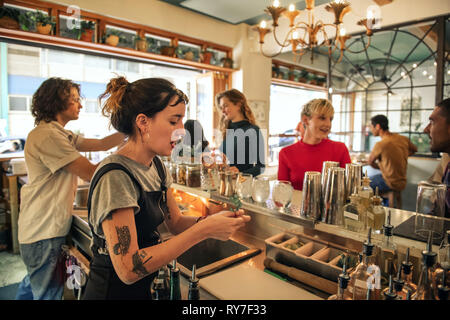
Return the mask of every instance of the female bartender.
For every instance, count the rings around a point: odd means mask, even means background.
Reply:
[[[350,156],[347,148],[344,143],[333,141],[328,139],[334,114],[334,110],[332,104],[327,99],[313,99],[304,105],[301,114],[301,121],[305,129],[305,133],[301,140],[294,144],[286,147],[281,150],[279,154],[278,180],[288,180],[296,190],[302,190],[305,171],[316,171],[321,172],[323,161],[334,161],[339,162],[341,167],[345,168],[345,164],[351,162]]]
[[[93,253],[84,299],[151,299],[150,286],[159,268],[165,265],[199,242],[208,238],[226,240],[238,229],[251,219],[240,210],[236,213],[225,211],[203,218],[182,215],[169,189],[172,180],[158,156],[169,156],[179,137],[176,130],[184,132],[182,120],[185,114],[186,96],[167,80],[156,78],[140,79],[130,84],[123,76],[110,80],[103,97],[107,97],[102,113],[109,116],[113,127],[129,137],[125,145],[114,154],[110,155],[101,162],[91,181],[88,202],[88,219],[93,238],[91,249]],[[165,242],[161,242],[157,228],[163,221],[174,236]]]
[[[219,93],[216,97],[217,104],[222,113],[220,124],[223,137],[223,142],[220,149],[227,157],[230,162],[230,169],[235,172],[251,173],[254,176],[261,174],[265,166],[265,160],[264,139],[259,128],[256,124],[255,118],[251,110],[243,93],[235,89],[232,89]]]

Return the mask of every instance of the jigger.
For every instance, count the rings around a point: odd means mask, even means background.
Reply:
[[[323,199],[322,218],[322,222],[330,224],[339,225],[343,225],[343,209],[345,201],[345,169],[338,167],[332,167],[328,169],[327,180],[325,188],[325,193]]]
[[[358,188],[361,184],[362,172],[362,164],[348,163],[347,162],[345,169],[345,200],[349,199],[350,195],[354,193],[357,193]]]
[[[300,213],[301,216],[307,218],[311,218],[315,220],[320,220],[321,216],[321,173],[316,171],[306,171],[304,177],[303,187],[302,194],[302,201]]]
[[[332,167],[339,167],[339,162],[331,161],[324,161],[322,167],[322,177],[321,181],[322,185],[322,196],[326,195],[325,194],[325,188],[327,180],[328,173],[328,169]]]

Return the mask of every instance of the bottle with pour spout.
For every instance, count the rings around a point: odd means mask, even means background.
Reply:
[[[390,274],[394,274],[398,272],[395,270],[398,263],[398,258],[397,247],[393,239],[393,230],[394,228],[391,224],[391,211],[389,211],[386,224],[383,225],[383,239],[380,248],[379,260],[379,264],[381,271],[381,276],[383,285],[387,285],[388,280]]]
[[[346,269],[348,257],[344,257],[344,261],[342,273],[338,276],[338,289],[337,294],[333,295],[328,298],[328,300],[351,300],[351,299],[347,293],[346,295],[346,289],[350,280],[350,278],[348,274],[347,273]]]
[[[192,268],[192,272],[191,277],[189,280],[189,287],[188,296],[188,300],[200,300],[200,297],[198,285],[199,280],[196,276],[196,265],[194,264]]]
[[[435,289],[433,285],[433,276],[434,268],[436,263],[437,253],[432,251],[432,231],[430,231],[427,244],[426,250],[422,251],[422,269],[420,274],[416,292],[412,296],[412,300],[437,300],[435,294]]]

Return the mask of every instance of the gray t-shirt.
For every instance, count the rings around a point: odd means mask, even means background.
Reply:
[[[93,192],[91,200],[91,208],[89,218],[89,222],[93,227],[95,234],[101,238],[105,239],[101,224],[105,218],[109,216],[112,211],[122,208],[133,208],[135,214],[139,212],[140,208],[138,202],[140,195],[139,189],[125,172],[121,170],[112,170],[104,174],[98,182]],[[94,174],[103,166],[109,163],[119,163],[129,170],[140,184],[145,192],[160,191],[161,181],[154,163],[149,167],[124,156],[113,154],[104,159],[99,165]],[[170,174],[168,176],[166,168],[162,162],[166,177],[166,187],[169,188],[172,183],[172,178]]]

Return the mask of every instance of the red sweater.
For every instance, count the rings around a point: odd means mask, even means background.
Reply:
[[[324,139],[319,144],[315,145],[307,144],[301,141],[282,149],[279,154],[278,180],[286,180],[291,182],[295,190],[302,190],[303,186],[304,175],[306,171],[322,171],[322,165],[324,161],[335,161],[340,163],[340,167],[345,168],[345,164],[351,162],[350,156],[347,148],[344,143],[333,141],[328,139]]]

